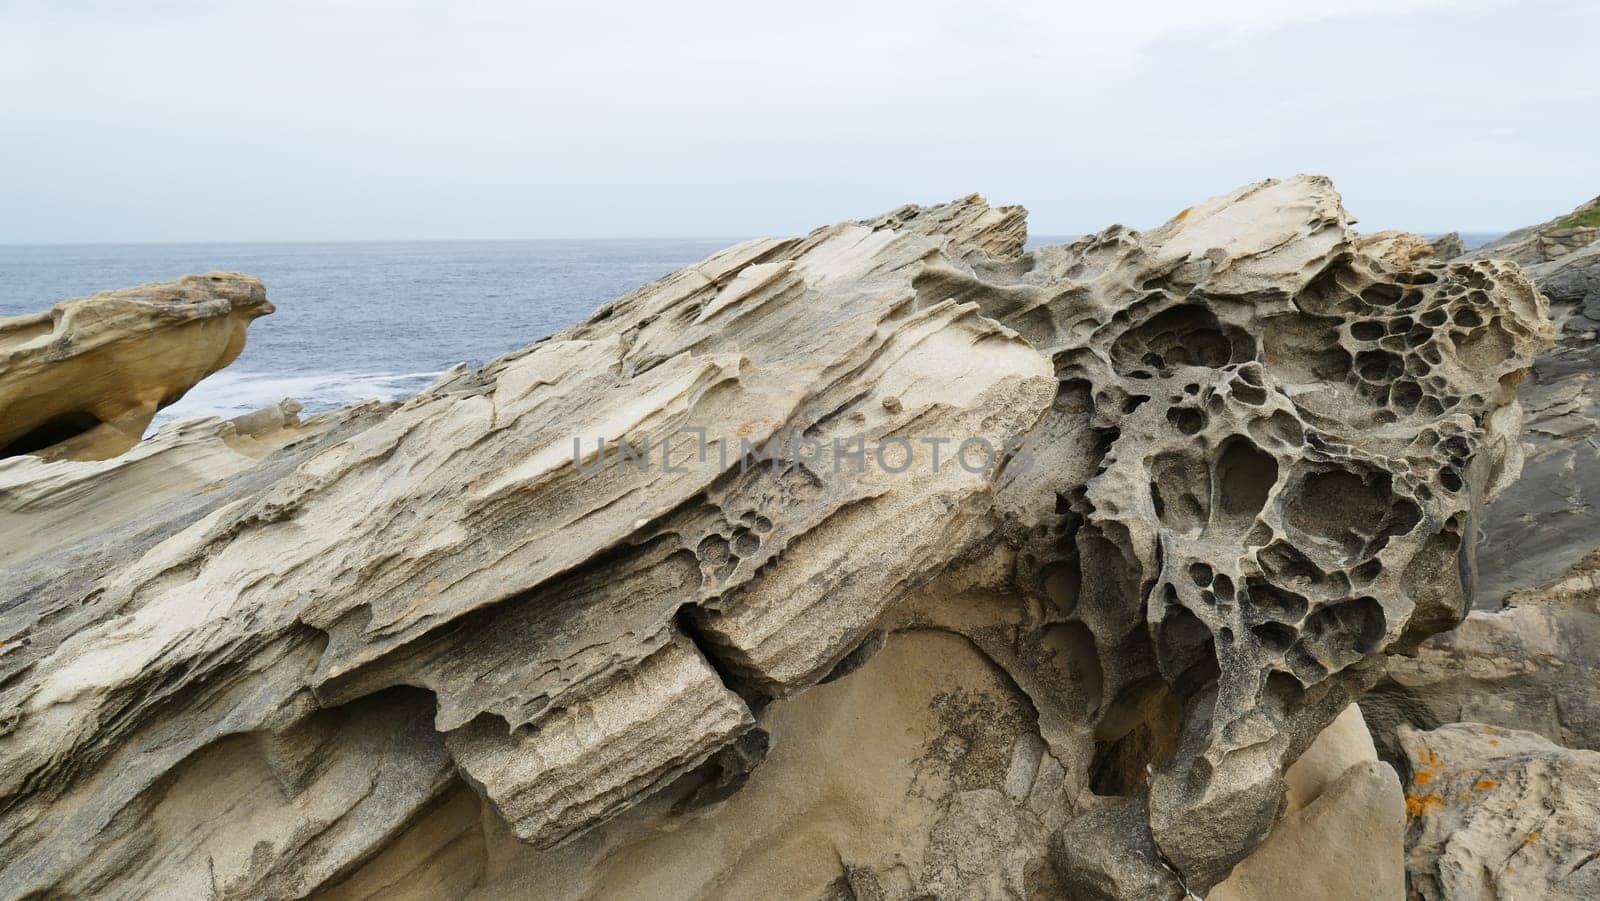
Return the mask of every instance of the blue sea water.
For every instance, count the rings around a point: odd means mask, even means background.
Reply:
[[[467,242],[84,245],[0,245],[0,317],[42,310],[66,298],[213,270],[242,271],[262,278],[278,312],[252,323],[245,351],[230,367],[202,382],[157,420],[203,415],[234,416],[292,396],[313,411],[368,398],[397,399],[425,387],[437,373],[461,361],[475,366],[581,320],[600,303],[735,243],[732,239],[697,240],[509,241]]]

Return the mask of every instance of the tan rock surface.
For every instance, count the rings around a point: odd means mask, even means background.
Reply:
[[[1405,892],[1405,805],[1399,780],[1388,764],[1372,761],[1349,768],[1306,807],[1288,813],[1256,851],[1237,866],[1228,879],[1206,896],[1207,901],[1333,901],[1401,899]]]
[[[1445,261],[1456,254],[1448,252],[1457,248],[1446,240],[1437,248],[1433,242],[1420,235],[1402,231],[1383,231],[1360,236],[1356,244],[1361,251],[1377,257],[1395,266],[1408,266]],[[1459,244],[1459,236],[1454,243]]]
[[[249,322],[273,311],[260,280],[236,273],[215,272],[185,277],[176,282],[153,284],[62,301],[46,313],[0,319],[0,458],[37,453],[53,458],[100,460],[122,453],[139,441],[157,411],[177,401],[200,380],[231,363],[243,349]]]
[[[1537,735],[1473,723],[1456,723],[1429,732],[1401,729],[1401,739],[1411,770],[1406,802],[1410,818],[1407,863],[1410,897],[1427,901],[1454,901],[1458,899],[1593,899],[1600,893],[1600,752],[1562,748]]]
[[[1087,886],[1141,885],[1153,898],[1207,890],[1249,855],[1280,819],[1290,766],[1376,677],[1384,649],[1413,644],[1460,619],[1481,503],[1517,475],[1516,381],[1550,336],[1542,299],[1513,266],[1488,261],[1401,267],[1361,252],[1330,182],[1306,176],[1245,186],[1144,233],[1119,228],[1027,254],[1023,211],[968,199],[736,246],[604,306],[587,321],[472,372],[459,368],[398,408],[351,408],[271,447],[214,484],[178,477],[160,498],[130,500],[117,483],[161,451],[226,461],[227,426],[189,426],[101,469],[37,469],[14,485],[52,510],[93,494],[126,518],[85,533],[62,517],[0,576],[0,894],[140,896],[174,885],[247,896],[426,889],[466,896],[742,896],[776,887],[843,897],[1088,896]],[[741,441],[790,448],[783,460],[740,466]],[[1307,818],[1342,784],[1319,776],[1300,789]],[[222,831],[202,799],[251,797],[276,792],[230,810]],[[869,465],[823,451],[864,445]],[[1328,760],[1362,750],[1341,738]]]

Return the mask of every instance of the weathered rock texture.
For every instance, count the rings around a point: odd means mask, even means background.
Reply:
[[[1505,492],[1487,515],[1481,565],[1483,581],[1476,604],[1483,609],[1495,609],[1514,591],[1533,588],[1559,578],[1600,544],[1600,394],[1593,383],[1600,366],[1600,228],[1564,229],[1554,226],[1587,214],[1600,217],[1599,200],[1586,204],[1567,217],[1517,232],[1503,241],[1471,252],[1473,256],[1507,255],[1523,260],[1527,273],[1550,299],[1559,337],[1555,347],[1538,358],[1520,394],[1528,418],[1523,440],[1528,449],[1524,478]],[[1532,250],[1548,233],[1562,236],[1561,253]]]
[[[1458,233],[1451,233],[1432,240],[1413,233],[1392,230],[1358,236],[1357,247],[1362,252],[1377,257],[1392,265],[1403,267],[1443,261],[1464,253],[1464,246]]]
[[[1557,581],[1513,594],[1513,606],[1497,611],[1474,611],[1458,628],[1425,641],[1414,656],[1396,656],[1390,659],[1387,676],[1361,703],[1392,760],[1401,758],[1397,744],[1400,724],[1429,730],[1453,722],[1475,722],[1533,732],[1565,747],[1600,751],[1600,602],[1600,553],[1598,549]]]
[[[1360,701],[1385,756],[1411,775],[1409,862],[1414,896],[1430,898],[1588,897],[1596,891],[1576,867],[1542,856],[1561,841],[1581,845],[1594,839],[1572,829],[1570,810],[1551,821],[1561,840],[1521,846],[1530,833],[1525,821],[1568,804],[1559,776],[1577,760],[1568,749],[1600,750],[1600,698],[1595,693],[1600,642],[1600,466],[1595,440],[1600,420],[1591,383],[1600,358],[1595,336],[1600,306],[1600,205],[1591,201],[1564,218],[1523,230],[1469,255],[1517,259],[1550,300],[1559,335],[1555,346],[1537,358],[1519,394],[1526,413],[1524,478],[1502,494],[1486,513],[1479,562],[1482,573],[1474,611],[1458,629],[1425,640],[1415,652],[1391,656],[1386,677]],[[1516,761],[1501,760],[1507,743],[1516,743]],[[1515,742],[1505,737],[1508,729],[1537,733],[1547,742],[1519,732]],[[1510,780],[1519,786],[1511,795],[1497,790]]]
[[[217,272],[63,301],[47,312],[0,319],[0,458],[26,454],[85,460],[106,459],[127,450],[140,440],[157,411],[177,401],[200,380],[231,363],[243,349],[249,322],[273,311],[260,280],[236,273]]]
[[[1510,260],[1530,267],[1558,260],[1600,239],[1600,196],[1576,207],[1572,212],[1540,224],[1516,230],[1495,241],[1477,248],[1466,255],[1473,258]]]
[[[1431,732],[1402,731],[1401,739],[1413,770],[1406,803],[1411,816],[1408,867],[1410,897],[1430,901],[1485,898],[1506,899],[1592,899],[1600,896],[1600,752],[1563,749],[1536,735],[1472,723],[1452,724]]]
[[[0,580],[0,895],[459,895],[567,897],[1093,897],[1111,890],[1173,898],[1218,884],[1265,839],[1287,808],[1285,770],[1380,672],[1385,649],[1412,646],[1464,615],[1481,508],[1520,468],[1518,380],[1550,337],[1544,302],[1514,265],[1486,261],[1398,266],[1363,251],[1325,178],[1247,185],[1143,234],[1120,228],[1025,254],[1023,212],[971,199],[734,247],[602,307],[588,321],[473,372],[458,369],[398,408],[352,408],[275,440],[260,458],[202,484],[187,476],[157,501],[124,501],[128,526],[82,531],[61,516]],[[23,515],[126,494],[135,461],[160,453],[159,439],[119,462],[31,462],[10,483]],[[1283,835],[1339,828],[1340,797],[1382,797],[1376,763],[1287,814]],[[218,454],[242,426],[211,423],[168,436],[171,454]],[[741,466],[742,443],[792,448],[786,459]]]

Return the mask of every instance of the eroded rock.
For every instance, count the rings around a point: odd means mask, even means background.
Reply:
[[[214,836],[168,790],[245,763],[237,738],[259,747],[281,795],[227,836],[227,886],[280,885],[357,897],[457,873],[486,894],[598,897],[772,893],[894,898],[1058,894],[1075,886],[1204,893],[1248,857],[1292,803],[1304,814],[1329,796],[1285,802],[1285,770],[1377,675],[1385,649],[1412,645],[1461,618],[1481,506],[1519,470],[1517,381],[1550,336],[1543,301],[1514,266],[1490,261],[1397,266],[1362,250],[1326,178],[1247,185],[1143,234],[1122,228],[1025,254],[1023,212],[969,199],[823,228],[801,239],[747,241],[604,306],[587,321],[473,372],[460,368],[398,408],[349,410],[210,486],[179,479],[142,530],[42,538],[0,582],[0,851],[3,894],[72,892],[99,847],[125,840],[143,810],[171,811],[166,832],[186,853],[151,853],[133,876],[98,870],[94,890],[115,896],[152,884],[197,885]],[[323,736],[324,713],[374,710],[411,723],[421,704],[431,728],[384,747],[413,761],[416,779],[312,796],[319,767],[359,777],[375,752]],[[362,827],[334,830],[307,867],[298,822],[335,822],[343,804]],[[812,448],[746,466],[745,445]]]
[[[179,400],[196,382],[230,364],[243,349],[249,322],[273,311],[260,280],[236,273],[215,272],[63,301],[47,312],[0,319],[0,458],[31,453],[61,459],[101,460],[123,453],[140,440],[157,411]]]
[[[1137,235],[1117,229],[1037,254],[1023,284],[1043,286],[1068,273],[1070,303],[1052,307],[1053,290],[1016,291],[986,310],[1053,355],[1063,391],[1040,434],[1089,434],[1095,449],[1051,469],[1055,482],[1004,481],[999,503],[1027,531],[1017,581],[1088,634],[1096,660],[1094,785],[1104,795],[1147,792],[1154,842],[1192,890],[1213,886],[1263,838],[1283,803],[1282,769],[1381,673],[1381,649],[1411,643],[1460,620],[1481,502],[1515,477],[1520,461],[1515,390],[1523,366],[1550,340],[1543,301],[1514,267],[1498,263],[1443,264],[1399,272],[1357,252],[1336,196],[1318,179],[1252,186],[1195,208],[1160,229]]]
[[[1428,732],[1403,729],[1400,736],[1412,770],[1406,805],[1411,818],[1407,860],[1410,897],[1430,901],[1477,898],[1591,899],[1600,894],[1600,781],[1600,752],[1560,748],[1540,736],[1474,723],[1456,723]]]
[[[1402,267],[1444,261],[1464,253],[1464,246],[1459,234],[1451,233],[1432,240],[1413,233],[1392,230],[1363,235],[1357,239],[1357,246],[1362,252],[1376,257],[1392,265]]]
[[[1568,748],[1600,751],[1600,699],[1594,688],[1600,681],[1600,551],[1595,551],[1557,581],[1512,594],[1512,606],[1497,611],[1474,611],[1458,628],[1426,640],[1414,655],[1391,657],[1386,676],[1361,702],[1391,759],[1400,759],[1399,725],[1425,730],[1456,722],[1476,722],[1535,733]]]

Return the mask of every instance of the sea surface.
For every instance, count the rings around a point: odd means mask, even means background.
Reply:
[[[44,310],[63,299],[213,270],[242,271],[262,278],[278,312],[252,323],[245,351],[231,366],[205,380],[157,417],[157,422],[199,415],[236,416],[292,396],[313,412],[368,398],[395,399],[417,392],[442,371],[462,361],[474,367],[577,322],[602,303],[736,242],[733,238],[685,240],[569,240],[454,242],[70,245],[0,245],[0,317]],[[1041,235],[1030,244],[1061,243],[1066,237]],[[1464,235],[1470,248],[1496,236]]]

